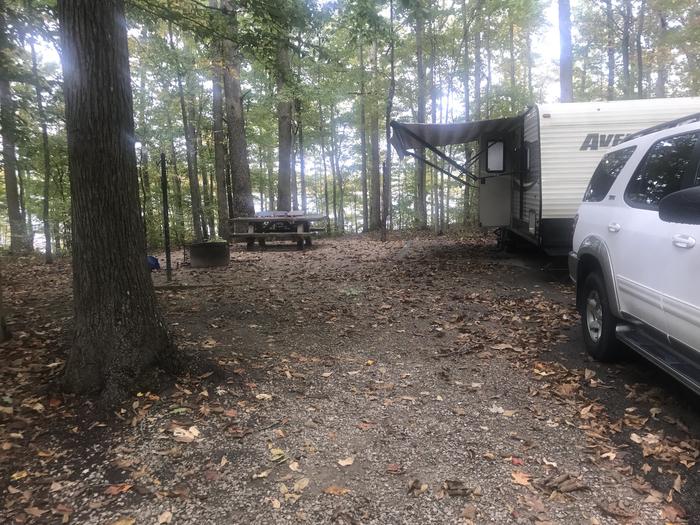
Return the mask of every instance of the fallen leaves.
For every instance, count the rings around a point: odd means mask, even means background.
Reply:
[[[393,475],[399,475],[405,472],[403,468],[400,464],[396,463],[390,463],[392,464],[388,464],[386,468],[386,472]]]
[[[158,525],[170,524],[172,521],[173,517],[173,513],[170,511],[164,511],[163,513],[159,514],[157,524],[158,522]]]
[[[348,458],[341,459],[337,461],[338,465],[342,466],[340,467],[344,467],[351,466],[354,462],[354,458],[352,457],[346,457]]]
[[[529,486],[530,484],[531,476],[523,471],[513,471],[511,474],[513,483],[524,486]]]
[[[350,488],[343,487],[336,485],[331,485],[323,489],[323,493],[336,496],[342,496],[347,494],[351,492]]]
[[[415,497],[426,492],[428,489],[428,484],[423,482],[418,479],[412,479],[408,485],[407,494],[411,495]]]
[[[192,443],[196,438],[200,436],[200,433],[196,426],[191,426],[187,429],[179,426],[172,427],[173,437],[176,442],[185,443]]]
[[[133,525],[136,523],[136,519],[132,517],[121,517],[115,521],[110,524],[111,525]]]
[[[584,483],[582,482],[581,478],[568,473],[562,473],[564,474],[554,475],[544,479],[540,484],[543,488],[562,493],[568,493],[586,489],[589,487]]]
[[[102,492],[106,495],[115,496],[129,491],[134,485],[127,483],[122,483],[120,484],[110,485]]]

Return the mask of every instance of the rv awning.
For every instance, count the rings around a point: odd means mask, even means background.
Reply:
[[[481,135],[504,131],[508,131],[523,123],[523,115],[518,116],[488,120],[449,124],[408,124],[391,121],[393,132],[391,142],[401,158],[405,156],[407,150],[412,150],[428,146],[437,147],[450,145],[463,144],[479,139]]]

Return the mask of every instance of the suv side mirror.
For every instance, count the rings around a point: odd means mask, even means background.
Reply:
[[[700,225],[700,186],[696,186],[669,194],[659,202],[659,216],[662,221],[666,222],[687,224],[694,225]]]

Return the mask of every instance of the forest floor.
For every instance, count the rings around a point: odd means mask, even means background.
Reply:
[[[171,285],[160,272],[153,279],[179,347],[218,365],[218,372],[182,377],[135,396],[112,417],[98,416],[92,402],[59,393],[58,382],[70,342],[71,315],[70,268],[66,260],[48,267],[31,258],[4,261],[13,340],[0,346],[0,482],[2,523],[159,524],[333,523],[338,524],[517,523],[597,524],[610,523],[700,523],[700,476],[697,464],[700,445],[700,410],[697,398],[645,362],[631,357],[618,365],[599,365],[584,356],[573,293],[561,260],[497,253],[489,237],[457,235],[396,238],[384,243],[365,237],[321,240],[312,250],[275,249],[247,252],[235,247],[229,267],[209,270],[177,269]]]

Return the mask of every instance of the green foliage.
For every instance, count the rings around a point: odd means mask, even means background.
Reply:
[[[280,98],[300,103],[301,112],[295,114],[295,131],[302,125],[309,211],[325,212],[324,162],[331,194],[331,139],[337,147],[339,174],[343,178],[346,230],[362,227],[361,152],[359,131],[361,98],[367,110],[379,113],[379,136],[384,138],[384,115],[389,79],[389,46],[392,33],[395,47],[396,87],[392,117],[399,120],[416,120],[417,106],[415,19],[419,15],[425,22],[424,48],[427,71],[427,118],[435,111],[438,122],[458,122],[465,118],[464,95],[466,87],[474,115],[476,34],[481,40],[481,114],[484,119],[510,115],[550,96],[558,67],[532,50],[545,33],[553,30],[545,16],[546,0],[394,0],[394,28],[389,27],[389,0],[234,0],[210,4],[209,0],[127,0],[137,154],[140,162],[141,199],[149,246],[154,250],[162,245],[160,152],[166,153],[173,239],[177,244],[192,238],[191,206],[177,77],[182,74],[185,101],[199,142],[197,157],[200,181],[213,178],[213,152],[211,79],[213,61],[221,65],[219,43],[223,40],[235,41],[243,57],[241,76],[252,185],[257,210],[267,209],[276,197],[277,127],[275,107]],[[604,2],[575,2],[572,14],[575,100],[606,99],[609,45],[615,50],[613,96],[620,98],[630,88],[624,84],[621,48],[625,15],[630,29],[629,67],[634,96],[700,95],[700,11],[695,0],[630,0],[631,15],[624,10],[625,0],[612,0],[613,26],[609,29]],[[7,42],[0,47],[0,72],[10,78],[17,107],[18,155],[24,187],[26,213],[39,233],[43,204],[43,151],[34,84],[39,84],[46,113],[52,172],[49,191],[49,220],[63,248],[70,246],[70,189],[63,112],[55,1],[5,0],[9,22]],[[394,160],[392,187],[392,224],[402,228],[412,226],[415,188],[413,162]],[[447,180],[442,190],[451,194],[445,205],[453,223],[474,215],[474,206],[467,210],[462,186]],[[280,41],[289,42],[292,76],[282,94],[275,90],[275,53]],[[35,40],[40,59],[38,79],[31,75],[30,36]],[[428,172],[429,209],[438,207],[432,196],[440,181]],[[373,75],[370,52],[375,41],[378,49],[378,73]],[[300,159],[298,139],[295,135],[296,174],[299,179]],[[213,198],[204,212],[216,216],[216,202]],[[331,108],[336,119],[336,135],[331,137]],[[461,147],[451,152],[464,161]],[[325,159],[321,156],[321,136],[325,141]],[[364,70],[360,68],[360,48],[364,55]],[[0,216],[6,220],[6,209],[0,205]]]

